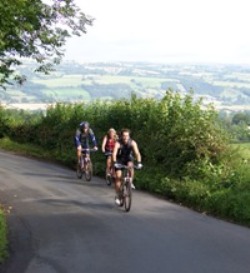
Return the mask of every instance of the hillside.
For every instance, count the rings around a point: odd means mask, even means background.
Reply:
[[[213,102],[219,109],[247,109],[250,103],[250,66],[216,65],[170,65],[147,63],[95,63],[81,64],[74,62],[65,62],[55,68],[57,70],[49,75],[45,75],[34,73],[35,67],[34,63],[29,62],[25,62],[21,68],[20,73],[25,74],[29,80],[22,86],[14,86],[8,87],[6,91],[0,89],[0,99],[2,104],[37,104],[44,103],[89,101],[97,99],[109,99],[128,98],[133,93],[140,97],[146,97],[161,98],[165,93],[166,89],[171,88],[181,93],[185,93],[192,89],[197,97],[203,96],[205,103]]]

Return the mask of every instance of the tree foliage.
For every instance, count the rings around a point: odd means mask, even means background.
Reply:
[[[250,125],[250,114],[247,112],[238,112],[233,116],[232,120],[232,124],[236,124],[237,125],[241,123],[243,123],[247,125]]]
[[[14,66],[21,64],[22,57],[35,59],[38,63],[37,71],[48,73],[52,68],[53,64],[59,63],[63,55],[63,49],[68,37],[75,35],[79,36],[86,32],[86,25],[92,25],[94,19],[87,16],[75,5],[74,0],[50,0],[46,1],[38,0],[0,0],[0,86],[4,86],[6,83],[10,83],[9,78],[14,72]],[[14,79],[20,82],[24,80],[23,76],[14,75]]]

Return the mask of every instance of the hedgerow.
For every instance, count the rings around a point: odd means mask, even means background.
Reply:
[[[53,156],[71,167],[75,166],[76,158],[73,138],[79,123],[83,120],[88,120],[96,135],[100,147],[103,136],[110,127],[117,129],[128,128],[132,130],[132,136],[138,143],[143,158],[144,170],[136,173],[136,183],[138,188],[157,193],[199,210],[203,210],[250,226],[249,205],[250,188],[249,190],[250,173],[242,169],[242,164],[239,163],[239,155],[231,148],[229,136],[219,119],[217,113],[211,105],[204,108],[202,100],[196,100],[192,92],[183,96],[169,89],[162,100],[139,98],[132,94],[130,99],[123,99],[115,101],[96,101],[89,104],[85,103],[73,104],[58,104],[47,109],[46,114],[37,113],[32,116],[23,114],[23,118],[14,119],[9,115],[5,116],[2,134],[7,136],[15,142],[24,142],[39,145],[42,149],[53,152]],[[100,153],[93,154],[94,170],[97,175],[104,175],[104,156]],[[244,201],[239,193],[244,184]],[[230,206],[226,203],[230,201]]]

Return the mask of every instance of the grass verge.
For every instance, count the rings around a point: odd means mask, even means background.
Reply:
[[[5,215],[4,211],[1,207],[0,210],[0,263],[1,263],[5,260],[8,255],[8,251],[7,249],[8,245],[7,232],[7,227]]]
[[[35,158],[47,159],[51,158],[52,154],[50,151],[47,151],[43,149],[42,150],[40,146],[37,146],[30,144],[17,143],[6,137],[0,139],[0,148],[4,149],[5,150],[13,152],[21,155],[30,156],[37,157]]]

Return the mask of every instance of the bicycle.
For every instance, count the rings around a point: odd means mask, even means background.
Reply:
[[[107,170],[105,174],[106,184],[109,186],[111,186],[112,182],[114,181],[115,171],[112,165],[112,163],[110,167],[108,174],[107,172]],[[111,151],[107,151],[103,154],[105,154],[105,156],[111,156],[112,154],[112,152]]]
[[[92,149],[86,148],[88,149],[82,149],[81,157],[80,158],[80,162],[77,163],[76,173],[77,177],[77,178],[81,179],[83,175],[85,176],[85,180],[87,181],[91,181],[93,172],[93,167],[92,162],[89,154],[88,158],[86,152],[95,152],[98,150]]]
[[[136,165],[132,167],[118,163],[117,165],[116,163],[116,167],[122,170],[122,176],[120,192],[120,204],[121,208],[124,204],[125,211],[128,212],[130,211],[132,202],[132,179],[130,170],[133,169],[138,169],[136,170],[142,169],[137,166]]]

